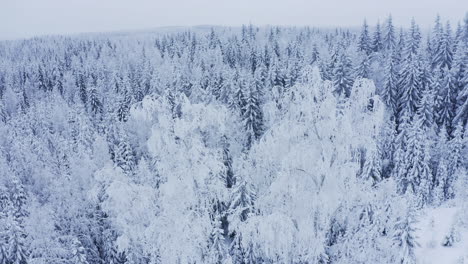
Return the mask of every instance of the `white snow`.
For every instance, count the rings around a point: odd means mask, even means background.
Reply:
[[[452,247],[446,247],[442,245],[445,237],[449,233],[453,223],[458,219],[459,207],[440,207],[438,208],[429,208],[423,211],[419,220],[417,234],[420,247],[417,247],[415,251],[418,264],[437,264],[468,263],[468,228],[465,226],[458,226],[459,230],[459,237]]]

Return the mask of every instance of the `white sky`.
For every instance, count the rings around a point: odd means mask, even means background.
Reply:
[[[276,25],[346,26],[359,26],[365,17],[372,26],[376,23],[378,19],[382,20],[391,12],[397,25],[408,25],[412,16],[425,29],[430,27],[437,13],[454,23],[462,21],[468,9],[468,0],[307,0],[168,0],[30,0],[0,0],[0,39],[8,39],[28,37],[46,34],[58,34],[123,30],[152,28],[163,26],[220,25],[238,25],[250,23],[257,25],[271,24]]]

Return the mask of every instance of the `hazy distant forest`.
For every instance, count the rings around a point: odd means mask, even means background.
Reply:
[[[468,15],[457,24],[451,24],[436,16],[431,31],[423,31],[414,20],[404,28],[396,27],[390,16],[377,25],[363,24],[360,30],[245,25],[241,27],[197,27],[158,32],[108,33],[40,37],[0,42],[0,264],[100,264],[213,263],[220,264],[283,263],[287,264],[422,263],[421,258],[433,251],[439,256],[434,263],[453,263],[446,256],[455,258],[456,263],[468,263]]]

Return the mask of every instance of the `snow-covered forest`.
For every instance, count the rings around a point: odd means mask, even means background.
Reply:
[[[360,263],[468,263],[468,19],[468,15],[454,25],[437,16],[430,32],[423,31],[415,21],[403,28],[397,27],[391,16],[375,26],[363,22],[362,29],[298,27],[197,27],[157,32],[106,33],[40,37],[0,42],[0,264],[83,264],[230,263],[234,264],[269,263],[319,264]]]

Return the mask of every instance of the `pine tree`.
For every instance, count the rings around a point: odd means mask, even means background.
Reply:
[[[317,44],[315,42],[312,49],[310,64],[313,64],[319,61],[320,59],[320,54],[318,50]]]
[[[223,261],[228,257],[227,251],[225,246],[224,231],[222,225],[221,217],[218,213],[214,218],[213,224],[213,228],[210,237],[210,245],[208,259],[208,263],[213,263],[217,264],[224,263]]]
[[[9,247],[8,251],[9,263],[14,264],[27,264],[27,259],[28,259],[26,246],[24,241],[26,237],[22,225],[17,221],[13,221],[9,235],[8,246]]]
[[[460,222],[459,224],[458,220],[454,220],[451,225],[449,231],[449,233],[445,236],[443,241],[442,242],[442,246],[447,247],[451,247],[453,246],[461,240],[461,236],[459,228]],[[455,216],[454,218],[459,218],[459,216]]]
[[[466,75],[465,78],[467,80],[464,88],[458,95],[457,97],[458,105],[456,115],[454,118],[453,122],[456,123],[460,123],[465,126],[467,125],[468,121],[468,75]]]
[[[389,50],[393,50],[396,46],[396,40],[395,31],[392,19],[392,18],[391,14],[387,19],[386,24],[385,31],[383,39],[383,43],[384,49]]]
[[[235,180],[232,165],[232,156],[231,156],[229,143],[226,136],[223,136],[222,138],[223,156],[223,163],[225,167],[225,174],[226,172],[225,178],[226,186],[227,188],[231,188],[235,184]]]
[[[382,35],[380,26],[380,22],[378,22],[373,36],[372,44],[372,48],[374,52],[380,52],[383,48]]]
[[[434,101],[434,97],[431,90],[424,90],[422,93],[422,97],[418,107],[417,113],[418,115],[421,119],[421,124],[425,130],[430,128],[433,126],[434,122],[434,106],[435,102]]]
[[[411,55],[417,54],[420,47],[421,41],[421,34],[419,28],[414,19],[412,19],[410,28],[408,33],[407,34],[405,46],[405,56],[407,57]]]
[[[433,199],[432,199],[434,204],[436,205],[440,205],[446,199],[447,193],[448,168],[446,158],[441,158],[438,164],[436,174],[436,179],[434,184]]]
[[[120,136],[119,142],[114,152],[115,152],[115,159],[116,165],[120,167],[127,174],[132,172],[135,166],[135,164],[133,152],[131,147],[126,136],[122,135],[123,136]]]
[[[233,93],[229,100],[228,104],[231,109],[235,111],[239,111],[242,116],[244,106],[245,104],[245,99],[244,95],[245,83],[241,78],[238,71],[237,70],[231,81],[233,87]]]
[[[400,96],[400,105],[401,111],[406,112],[411,116],[415,113],[418,104],[420,100],[422,87],[421,82],[421,74],[419,61],[416,56],[415,56],[410,53],[409,57],[407,57],[401,69],[400,78],[398,86],[401,87]]]
[[[102,104],[98,97],[97,90],[95,87],[91,87],[89,90],[89,104],[90,104],[89,108],[94,115],[99,114],[97,113],[102,113]]]
[[[113,256],[113,242],[115,239],[115,235],[111,227],[109,220],[109,215],[104,211],[102,207],[102,203],[106,200],[107,197],[104,186],[101,186],[97,196],[96,204],[92,214],[92,220],[93,220],[91,228],[92,228],[91,232],[93,247],[95,247],[94,258],[96,259],[87,259],[93,263],[104,264],[111,263]]]
[[[406,214],[398,219],[394,227],[395,231],[393,235],[393,239],[400,252],[400,256],[396,263],[407,264],[416,264],[415,253],[415,248],[419,246],[416,235],[415,234],[416,230],[415,226],[416,224],[414,212],[414,209],[410,208]]]
[[[77,76],[76,86],[78,87],[79,93],[80,98],[83,104],[86,104],[88,99],[88,93],[86,85],[86,78],[84,73],[80,71]]]
[[[259,139],[263,132],[263,115],[262,111],[258,97],[258,92],[253,85],[249,86],[250,90],[246,91],[244,102],[245,100],[245,104],[243,108],[243,113],[242,117],[245,130],[246,134],[246,149],[250,149],[250,148],[254,142]]]
[[[343,54],[339,55],[338,59],[334,68],[333,71],[332,81],[334,86],[334,91],[336,94],[344,96],[348,98],[351,92],[352,83],[353,85],[351,74],[351,64],[350,60],[347,55],[343,53]]]
[[[250,213],[252,212],[254,201],[256,197],[255,191],[253,190],[253,186],[244,179],[237,179],[236,184],[233,189],[232,196],[229,208],[231,216],[239,218],[235,220],[245,221]]]
[[[128,120],[128,116],[130,109],[130,104],[131,100],[128,94],[129,93],[125,93],[121,99],[117,110],[117,115],[118,121],[122,122],[126,122]]]
[[[427,202],[429,198],[429,193],[431,188],[432,178],[432,174],[430,166],[430,156],[429,149],[430,143],[425,132],[422,127],[420,116],[415,117],[408,132],[408,138],[407,145],[404,157],[405,163],[404,175],[400,183],[402,186],[403,193],[409,192],[417,196],[419,206],[424,206]]]
[[[455,196],[454,191],[455,186],[454,186],[457,181],[456,177],[458,169],[462,167],[462,163],[464,159],[462,152],[466,145],[466,139],[463,134],[464,129],[461,123],[458,123],[454,130],[453,134],[453,138],[449,141],[448,145],[449,149],[448,158],[448,166],[449,168],[447,184],[446,198],[449,199],[453,198]]]
[[[366,54],[370,54],[372,50],[371,43],[371,41],[369,33],[369,28],[367,24],[366,20],[364,20],[360,35],[358,41],[358,51],[360,51]]]
[[[382,175],[381,154],[379,148],[375,146],[367,150],[366,157],[361,175],[362,178],[366,180],[370,180],[371,179],[374,184],[379,183],[382,179]]]
[[[14,264],[27,264],[28,255],[28,251],[25,242],[27,235],[24,230],[24,219],[28,214],[25,207],[27,199],[22,183],[19,180],[15,179],[12,184],[13,188],[11,196],[11,210],[10,214],[14,217],[10,223],[8,235],[8,253],[9,263]]]
[[[438,122],[441,126],[445,126],[450,135],[452,128],[452,124],[454,117],[455,113],[456,98],[454,94],[454,87],[450,73],[448,68],[444,68],[443,73],[444,77],[443,81],[442,86],[439,92],[439,98],[437,108],[437,112]]]
[[[0,185],[0,264],[9,264],[8,245],[8,236],[9,230],[8,219],[9,215],[8,214],[12,212],[11,203],[8,191]]]
[[[456,125],[458,122],[462,122],[463,125],[466,125],[468,120],[468,70],[467,66],[468,60],[468,53],[466,47],[466,45],[460,44],[455,54],[451,71],[452,79],[453,84],[456,95],[456,110],[454,119],[452,125]]]
[[[371,75],[370,62],[370,58],[368,55],[364,54],[363,53],[360,57],[359,64],[357,65],[355,77],[358,78],[367,78],[369,79]]]
[[[445,31],[444,31],[439,43],[436,45],[437,49],[434,55],[434,60],[435,66],[443,69],[445,68],[450,69],[452,64],[453,56],[452,43],[451,30],[449,22],[447,22]]]
[[[86,250],[78,239],[74,239],[73,243],[73,247],[72,252],[73,263],[78,264],[88,264],[88,263],[86,259]]]
[[[389,109],[392,114],[395,115],[397,114],[397,102],[399,93],[397,83],[398,85],[398,77],[399,79],[398,73],[396,57],[396,52],[392,50],[392,54],[389,57],[386,66],[384,74],[384,82],[382,92],[381,94],[383,101]]]
[[[440,54],[441,47],[441,44],[443,40],[443,28],[442,24],[440,20],[440,16],[438,15],[437,15],[434,26],[432,31],[431,44],[430,43],[431,51],[431,61],[432,69],[434,69],[438,67],[438,57],[435,55]]]

